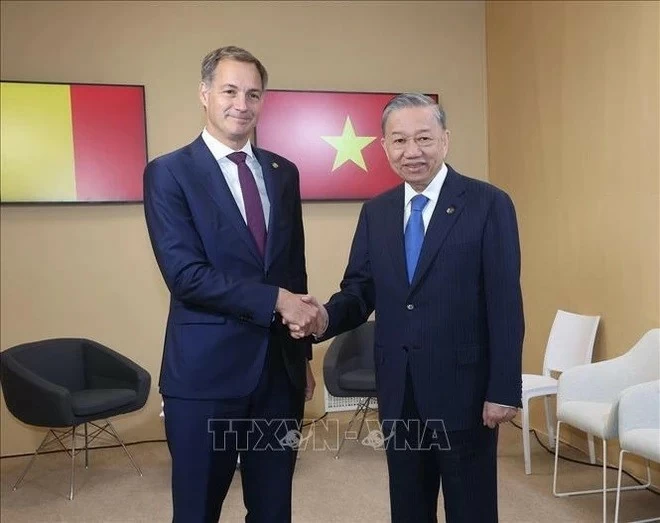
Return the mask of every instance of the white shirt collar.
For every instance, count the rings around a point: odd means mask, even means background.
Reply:
[[[421,194],[425,196],[431,201],[435,202],[439,199],[439,195],[447,175],[448,169],[444,161],[441,168],[433,179]],[[405,189],[404,198],[404,208],[408,206],[413,197],[421,193],[417,193],[407,181],[404,185]]]
[[[216,160],[216,161],[224,158],[235,151],[212,136],[205,127],[201,134],[202,138]],[[250,158],[254,158],[254,154],[249,139],[244,146],[239,150],[246,153]]]

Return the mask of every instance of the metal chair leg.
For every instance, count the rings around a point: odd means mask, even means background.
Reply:
[[[622,475],[623,455],[626,450],[620,450],[619,457],[616,494],[615,509],[614,523],[618,523],[619,517],[621,486]]]
[[[523,397],[522,420],[523,453],[524,457],[524,462],[525,474],[531,474],[531,460],[530,443],[529,420],[529,400],[527,397]]]
[[[84,427],[85,447],[85,467],[87,470],[89,466],[89,462],[88,455],[89,455],[88,448],[88,428],[87,423],[84,423]]]
[[[357,439],[359,440],[361,434],[365,423],[366,418],[370,409],[369,405],[371,400],[371,397],[367,397],[364,403],[363,413],[359,429],[357,435]]]
[[[343,434],[336,454],[335,455],[335,459],[339,459],[339,456],[346,439],[346,434],[351,428],[355,420],[360,413],[363,412],[363,415],[358,434],[358,439],[362,430],[366,416],[368,412],[368,406],[371,400],[371,396],[364,402],[358,403],[358,406],[350,421],[346,430]]]
[[[72,440],[71,447],[71,468],[70,489],[69,500],[73,500],[74,494],[75,465],[75,453],[76,447],[75,443],[76,431],[75,425],[72,429],[72,433],[71,440]]]
[[[144,476],[143,475],[139,467],[119,436],[114,427],[109,420],[105,420],[108,426],[112,432],[112,434],[122,447],[129,459],[140,476]]]
[[[557,497],[565,497],[578,495],[597,494],[602,494],[603,518],[603,522],[606,522],[607,496],[607,492],[617,492],[617,498],[621,491],[638,490],[643,490],[648,488],[651,484],[650,469],[650,465],[647,465],[647,483],[640,485],[635,485],[624,487],[620,487],[621,471],[622,453],[620,454],[619,473],[617,487],[607,487],[607,444],[606,440],[602,440],[602,448],[603,452],[602,461],[602,484],[601,488],[566,492],[557,492],[557,486],[558,464],[559,442],[560,427],[562,422],[558,421],[557,425],[553,482],[553,495]],[[617,516],[615,507],[615,521]]]
[[[35,451],[31,459],[13,486],[12,490],[16,491],[19,486],[36,459],[37,456],[41,450],[54,440],[47,441],[52,432],[50,429],[46,434],[44,438],[39,446]]]

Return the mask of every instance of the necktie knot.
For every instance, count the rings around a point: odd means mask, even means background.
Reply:
[[[242,151],[237,151],[239,152],[234,152],[227,155],[227,158],[231,161],[237,165],[244,164],[245,164],[247,155],[246,153]]]
[[[429,200],[426,196],[422,194],[418,194],[412,198],[411,203],[411,209],[413,212],[417,211],[422,212]]]

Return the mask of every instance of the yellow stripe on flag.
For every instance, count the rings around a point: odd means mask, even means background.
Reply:
[[[20,201],[76,201],[76,195],[70,89],[68,85],[51,85],[3,82],[0,88],[1,133],[0,194],[3,202]]]

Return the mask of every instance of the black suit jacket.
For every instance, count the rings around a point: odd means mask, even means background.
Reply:
[[[364,204],[359,219],[341,289],[328,302],[329,324],[325,338],[353,328],[365,321],[374,309],[376,313],[375,342],[376,376],[380,416],[383,420],[399,418],[401,412],[406,370],[409,365],[418,410],[424,420],[438,420],[438,426],[453,431],[481,425],[484,400],[518,407],[521,403],[521,358],[524,324],[520,282],[520,249],[514,205],[506,194],[490,184],[463,176],[450,167],[426,233],[414,279],[409,285],[406,272],[403,226],[404,184]]]
[[[298,170],[292,162],[269,151],[253,148],[255,156],[261,165],[271,207],[265,256],[263,260],[217,163],[201,136],[192,143],[178,150],[155,159],[147,165],[144,175],[144,202],[147,227],[158,265],[171,294],[160,379],[161,394],[186,398],[221,398],[242,397],[254,390],[261,374],[269,344],[281,347],[290,379],[299,389],[304,388],[306,359],[312,357],[309,341],[294,341],[273,314],[279,286],[297,293],[307,293],[307,280]]]

